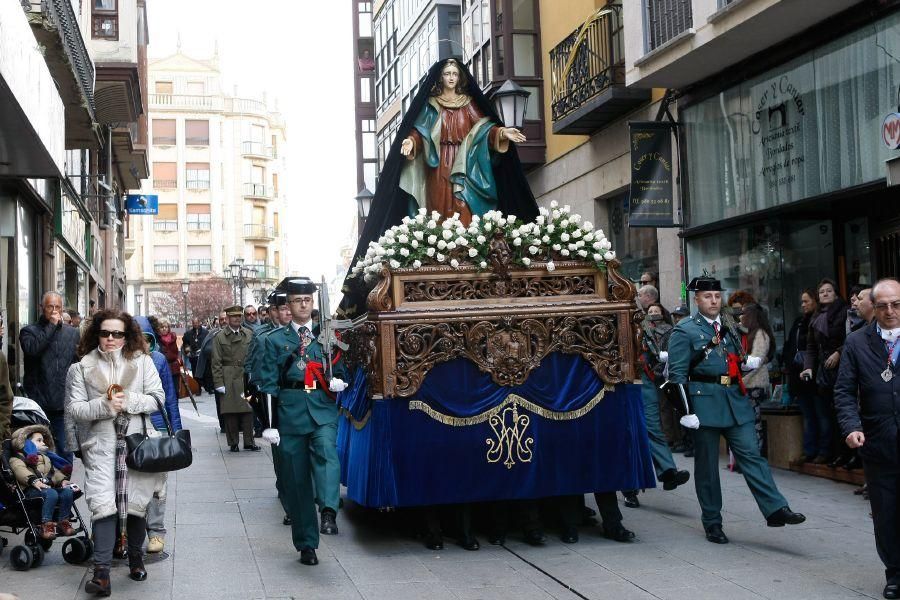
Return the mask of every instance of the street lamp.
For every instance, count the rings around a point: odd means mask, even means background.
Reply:
[[[187,330],[187,322],[188,316],[187,305],[187,301],[190,284],[190,279],[184,279],[181,284],[181,291],[183,296],[184,310],[184,326]]]
[[[521,87],[512,80],[508,78],[500,88],[495,91],[491,98],[492,103],[504,126],[515,128],[521,130],[524,126],[525,116],[528,98],[530,93]]]
[[[257,267],[253,265],[244,266],[244,258],[236,258],[228,266],[228,274],[232,281],[233,288],[234,302],[243,306],[243,289],[248,286],[248,280],[256,278],[257,272]]]
[[[139,292],[135,294],[136,310],[136,314],[139,315],[141,314],[141,305],[143,298],[143,293]]]
[[[374,196],[374,195],[367,187],[363,187],[355,197],[358,207],[358,235],[362,235],[362,231],[369,214]]]

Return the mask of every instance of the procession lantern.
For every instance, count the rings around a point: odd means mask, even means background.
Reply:
[[[496,90],[492,96],[492,103],[504,126],[514,128],[521,130],[524,125],[527,103],[530,93],[521,87],[512,80],[508,78],[500,88]]]
[[[355,199],[358,205],[358,215],[361,219],[365,219],[368,217],[374,195],[366,186],[356,195]]]

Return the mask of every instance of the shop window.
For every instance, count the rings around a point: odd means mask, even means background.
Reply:
[[[209,146],[209,120],[185,120],[185,143],[189,146]]]
[[[92,35],[93,39],[98,39],[114,41],[119,39],[117,0],[94,0],[93,4],[92,19]]]
[[[173,119],[154,119],[152,122],[152,137],[154,145],[167,146],[174,146],[176,143],[176,121]]]
[[[628,195],[624,194],[611,199],[608,204],[610,228],[610,240],[618,258],[622,265],[621,272],[627,277],[634,281],[639,281],[641,274],[646,271],[658,274],[659,266],[658,245],[656,228],[648,227],[630,227],[628,220]]]

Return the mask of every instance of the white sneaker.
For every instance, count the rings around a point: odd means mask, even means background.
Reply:
[[[147,553],[159,553],[163,551],[164,547],[164,538],[154,536],[149,538],[149,541],[147,547]]]

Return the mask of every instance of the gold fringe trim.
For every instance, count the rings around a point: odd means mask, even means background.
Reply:
[[[414,400],[409,402],[409,410],[420,410],[433,419],[445,425],[456,427],[464,427],[484,423],[510,405],[517,405],[545,419],[557,421],[574,420],[580,418],[588,413],[602,401],[607,391],[612,391],[614,386],[606,386],[582,408],[572,411],[559,412],[546,409],[516,394],[510,394],[498,405],[482,413],[469,417],[455,417],[441,413],[422,401]]]
[[[358,431],[363,429],[367,424],[372,414],[371,408],[369,409],[361,420],[356,420],[350,412],[346,408],[341,408],[340,411],[350,422],[354,428]]]

